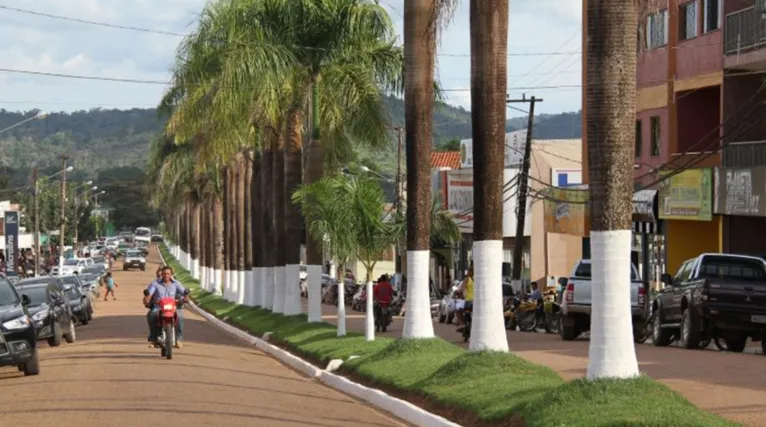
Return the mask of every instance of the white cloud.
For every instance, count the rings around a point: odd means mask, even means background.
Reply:
[[[180,38],[70,22],[0,9],[0,68],[96,76],[165,81]],[[0,108],[12,110],[39,109],[72,111],[100,106],[112,108],[149,107],[157,104],[164,86],[94,81],[0,73]],[[181,33],[187,33],[207,0],[66,0],[15,0],[8,6],[88,20]],[[511,0],[509,54],[580,50],[581,0]],[[579,89],[512,89],[517,87],[579,85],[579,54],[567,56],[508,56],[510,95],[532,94],[546,98],[537,111],[549,113],[574,110],[580,107]],[[439,48],[439,75],[443,88],[464,90],[447,92],[450,102],[470,109],[470,61],[468,0],[461,0],[455,19],[443,35]],[[388,9],[400,35],[402,28],[403,0],[381,0]],[[567,46],[561,44],[572,37]]]

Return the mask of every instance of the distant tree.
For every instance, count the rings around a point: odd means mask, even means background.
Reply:
[[[437,143],[435,147],[434,146],[434,151],[441,152],[456,151],[460,151],[460,139],[456,138],[453,138],[448,141],[440,143]]]

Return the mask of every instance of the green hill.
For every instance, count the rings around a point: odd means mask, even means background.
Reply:
[[[45,119],[31,121],[0,135],[0,167],[24,170],[36,164],[42,168],[57,167],[59,154],[66,153],[71,155],[78,171],[94,177],[97,171],[119,167],[144,167],[151,138],[163,129],[164,124],[159,119],[154,109],[109,110],[99,109],[69,113],[51,113]],[[433,128],[435,145],[442,146],[450,140],[471,138],[471,113],[462,108],[441,104],[436,107]],[[541,115],[536,117],[535,137],[544,139],[561,138],[577,138],[581,135],[580,112],[551,115]],[[388,96],[385,100],[385,107],[393,125],[404,126],[404,107],[402,99]],[[35,115],[38,111],[24,112],[15,112],[0,110],[0,129],[6,128]],[[508,121],[508,131],[526,127],[526,119],[518,118]]]

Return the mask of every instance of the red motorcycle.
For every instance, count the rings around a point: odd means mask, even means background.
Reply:
[[[176,337],[175,333],[178,322],[178,317],[177,310],[182,307],[190,291],[186,289],[182,298],[165,297],[160,299],[157,303],[159,309],[157,318],[156,331],[157,343],[161,350],[161,356],[172,360],[173,349],[176,342]],[[144,295],[148,297],[149,291],[144,289]]]

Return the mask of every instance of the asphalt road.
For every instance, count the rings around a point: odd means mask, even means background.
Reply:
[[[641,372],[664,383],[687,398],[698,407],[750,426],[766,426],[766,356],[760,355],[760,346],[747,348],[748,352],[741,354],[722,352],[710,348],[706,350],[687,350],[671,346],[666,348],[656,347],[650,344],[637,344],[636,348]],[[574,341],[565,342],[557,335],[507,331],[510,350],[517,355],[538,364],[546,365],[568,380],[584,377],[586,371],[589,342],[587,338],[580,338]],[[440,324],[434,320],[435,332],[438,336],[464,348],[468,348],[454,325]],[[347,327],[349,331],[364,332],[364,313],[354,311],[347,307]],[[388,332],[380,335],[399,338],[402,333],[403,319],[396,317]],[[323,319],[331,323],[337,323],[336,307],[323,305]]]
[[[121,272],[121,264],[116,264],[117,302],[98,300],[94,321],[77,329],[77,342],[53,348],[41,343],[41,375],[34,377],[23,377],[15,368],[0,368],[0,426],[66,427],[99,426],[130,427],[155,425],[172,426],[336,426],[402,426],[406,424],[301,375],[268,356],[227,335],[186,309],[186,347],[175,352],[173,360],[161,359],[158,349],[148,348],[145,309],[141,306],[142,289],[152,278],[159,261],[156,251],[152,251],[147,271]]]

